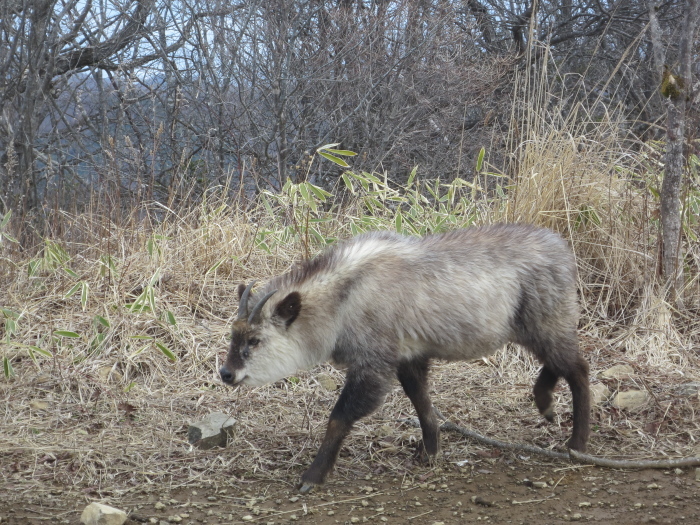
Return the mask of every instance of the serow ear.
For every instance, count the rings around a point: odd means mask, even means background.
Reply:
[[[302,307],[301,296],[297,291],[289,293],[281,302],[279,302],[275,308],[274,315],[280,318],[285,322],[285,326],[288,328],[297,317]]]
[[[241,282],[238,286],[237,290],[238,298],[239,302],[246,288],[246,285],[242,283]]]

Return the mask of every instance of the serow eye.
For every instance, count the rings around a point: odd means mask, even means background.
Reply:
[[[248,345],[251,346],[256,346],[259,344],[260,340],[256,338],[252,338],[248,341]]]

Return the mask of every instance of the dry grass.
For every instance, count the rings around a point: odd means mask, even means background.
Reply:
[[[315,379],[322,370],[341,384],[343,375],[328,364],[277,384],[251,390],[223,388],[216,375],[235,310],[235,288],[238,282],[268,278],[322,247],[317,235],[330,239],[350,235],[352,226],[394,228],[401,212],[404,228],[447,229],[472,223],[517,220],[552,227],[570,240],[578,258],[583,314],[580,346],[592,365],[592,376],[615,363],[631,363],[637,373],[629,379],[606,382],[613,391],[637,388],[650,392],[653,400],[639,412],[623,413],[606,403],[594,409],[591,453],[609,456],[697,455],[700,427],[698,396],[677,396],[676,385],[697,379],[700,326],[692,308],[700,302],[689,286],[688,309],[680,312],[665,303],[655,282],[655,229],[648,193],[634,180],[620,176],[638,170],[640,161],[615,143],[618,123],[608,116],[587,132],[593,120],[581,109],[561,120],[544,115],[535,119],[529,109],[530,126],[518,142],[517,163],[503,198],[479,193],[480,200],[454,198],[452,208],[437,198],[410,200],[412,188],[402,192],[374,182],[341,206],[317,201],[315,210],[297,191],[249,203],[210,195],[205,204],[175,212],[160,206],[144,207],[118,222],[99,206],[81,216],[64,216],[60,238],[49,239],[38,253],[19,252],[13,244],[0,245],[0,304],[5,310],[5,326],[0,328],[2,353],[13,365],[14,377],[0,380],[2,414],[0,487],[16,493],[30,493],[56,486],[77,486],[86,493],[121,495],[165,484],[172,487],[234,479],[244,482],[294,482],[315,452],[337,393],[324,390]],[[544,425],[532,404],[530,391],[538,365],[520,349],[508,348],[484,362],[437,364],[432,377],[434,403],[449,419],[499,439],[562,447],[571,426],[569,389],[559,386],[556,424]],[[412,474],[411,445],[420,434],[397,421],[414,413],[397,384],[378,413],[357,425],[338,464],[335,477],[356,479],[376,470]],[[186,441],[187,424],[214,410],[225,410],[238,419],[237,434],[227,451],[193,451]],[[454,436],[442,437],[447,461],[463,459],[475,447]],[[689,260],[698,261],[697,247],[688,246]],[[33,347],[49,351],[53,357],[42,357]]]

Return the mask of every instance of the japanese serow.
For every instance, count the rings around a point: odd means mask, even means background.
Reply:
[[[423,437],[421,453],[433,458],[439,451],[439,424],[428,395],[427,378],[430,360],[473,360],[493,353],[510,341],[528,349],[543,365],[534,386],[534,401],[543,417],[553,420],[553,389],[561,376],[569,383],[573,400],[573,431],[567,447],[584,452],[588,440],[590,403],[587,362],[579,354],[577,338],[578,314],[575,259],[566,242],[554,232],[525,225],[496,225],[416,238],[380,231],[357,236],[273,279],[254,295],[251,286],[239,285],[239,314],[234,323],[230,349],[219,375],[226,384],[263,385],[328,360],[347,366],[346,382],[332,411],[318,455],[301,478],[300,491],[305,492],[322,483],[333,468],[343,440],[355,422],[378,409],[396,376],[417,412]]]

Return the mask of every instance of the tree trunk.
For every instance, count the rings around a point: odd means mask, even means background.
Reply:
[[[669,298],[674,302],[679,302],[683,279],[681,259],[681,188],[686,162],[684,151],[686,106],[692,92],[692,51],[700,10],[700,0],[688,0],[680,38],[678,61],[678,76],[667,69],[664,73],[661,88],[663,95],[669,98],[667,118],[667,141],[664,178],[661,190],[662,258],[662,271],[670,294]]]

